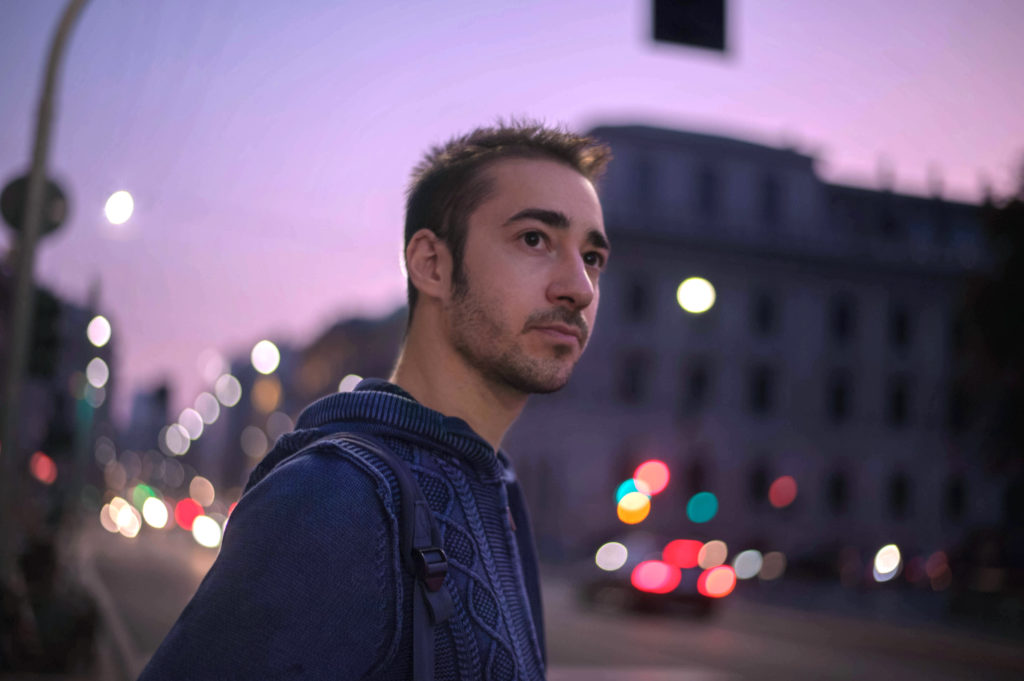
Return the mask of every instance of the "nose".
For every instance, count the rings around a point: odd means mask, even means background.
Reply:
[[[559,260],[554,274],[548,288],[548,298],[552,303],[570,307],[575,311],[585,309],[593,302],[595,295],[595,285],[581,255],[577,253],[567,255]]]

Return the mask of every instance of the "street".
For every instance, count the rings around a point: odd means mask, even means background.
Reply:
[[[638,681],[736,679],[898,679],[902,681],[956,679],[1018,679],[1024,677],[1024,647],[1005,639],[986,638],[937,627],[910,627],[759,604],[730,596],[712,618],[698,619],[675,613],[649,615],[586,607],[579,603],[573,587],[565,578],[551,577],[544,584],[551,681]],[[192,594],[215,557],[215,551],[199,547],[185,532],[143,532],[136,540],[128,540],[87,524],[79,550],[92,572],[117,655],[113,673],[135,678]]]

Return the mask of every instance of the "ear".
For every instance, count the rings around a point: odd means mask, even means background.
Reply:
[[[430,230],[423,227],[413,235],[405,251],[407,275],[421,296],[440,299],[447,299],[451,292],[452,258],[448,245]]]

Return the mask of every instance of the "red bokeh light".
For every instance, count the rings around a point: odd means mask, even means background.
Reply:
[[[684,569],[697,567],[699,553],[703,545],[702,541],[687,539],[677,539],[668,543],[663,551],[663,559],[665,562]]]
[[[29,463],[30,472],[35,478],[46,485],[50,485],[56,480],[58,472],[57,466],[53,459],[41,451],[37,451],[31,457]]]
[[[734,590],[737,580],[733,568],[727,565],[721,565],[706,570],[698,577],[697,588],[701,594],[710,598],[721,598],[727,596]]]
[[[649,460],[640,464],[637,468],[634,474],[634,480],[641,482],[647,485],[650,495],[654,495],[659,493],[664,490],[669,481],[670,475],[668,467],[665,463],[659,460]]]
[[[640,563],[634,569],[631,575],[631,582],[634,587],[641,591],[660,594],[669,593],[677,587],[681,580],[681,571],[675,566],[658,560],[649,560]]]
[[[230,517],[238,503],[239,502],[232,502],[229,507],[228,510],[228,516]]]
[[[769,489],[769,500],[772,506],[776,508],[783,508],[791,504],[795,499],[797,495],[797,483],[793,477],[788,475],[777,478],[771,485]]]
[[[203,514],[203,507],[197,502],[190,498],[184,498],[175,505],[174,516],[176,523],[183,529],[187,531],[191,531],[193,523],[196,517]]]

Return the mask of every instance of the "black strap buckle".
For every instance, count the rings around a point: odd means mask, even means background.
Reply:
[[[439,590],[447,573],[448,564],[446,555],[440,547],[428,547],[420,549],[413,549],[413,555],[416,577],[424,583],[430,591],[435,592]]]

